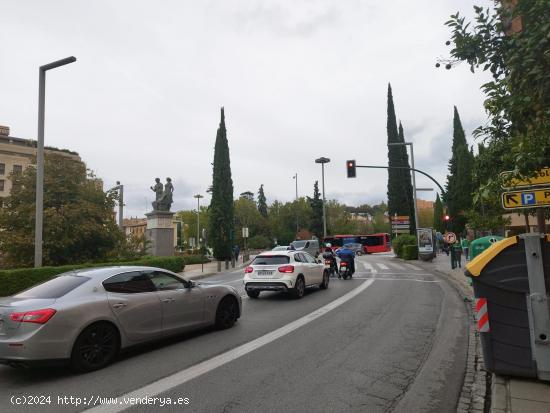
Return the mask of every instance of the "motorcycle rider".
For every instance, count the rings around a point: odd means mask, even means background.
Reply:
[[[351,275],[353,275],[355,271],[355,264],[354,260],[355,256],[355,252],[349,248],[348,248],[344,246],[337,251],[336,254],[341,260],[347,262],[349,266],[350,274]]]
[[[326,243],[325,245],[325,249],[322,255],[324,259],[332,261],[331,262],[331,271],[333,274],[337,274],[338,272],[336,260],[336,258],[332,249],[332,245],[330,243]]]

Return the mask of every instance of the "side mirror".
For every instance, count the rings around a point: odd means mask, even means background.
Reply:
[[[322,264],[322,261],[321,260],[317,260],[315,261],[319,264]]]
[[[189,289],[193,288],[197,285],[196,284],[193,280],[188,280],[190,281],[187,281],[186,287]]]

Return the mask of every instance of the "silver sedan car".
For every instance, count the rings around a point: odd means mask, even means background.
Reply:
[[[162,268],[122,266],[77,270],[65,273],[13,296],[0,299],[0,362],[17,367],[37,362],[67,360],[76,371],[84,372],[99,369],[110,363],[120,349],[137,344],[182,333],[194,329],[210,325],[223,329],[232,327],[241,314],[242,306],[241,297],[233,287],[190,281]]]

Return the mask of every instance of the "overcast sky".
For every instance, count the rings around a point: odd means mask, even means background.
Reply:
[[[358,164],[387,165],[386,104],[387,84],[391,81],[397,116],[403,123],[406,140],[414,142],[416,168],[429,172],[443,185],[451,152],[453,104],[458,107],[469,143],[474,143],[471,132],[486,120],[480,86],[485,79],[481,74],[472,75],[464,63],[450,71],[435,68],[436,58],[448,55],[449,30],[443,23],[456,11],[471,16],[473,4],[492,5],[488,0],[223,0],[138,1],[134,0],[0,0],[0,124],[10,126],[13,137],[36,138],[38,66],[74,54],[78,62],[47,73],[45,145],[75,150],[109,189],[118,179],[125,185],[126,217],[143,214],[155,195],[149,188],[157,177],[172,177],[175,189],[172,211],[197,207],[193,194],[205,192],[211,183],[213,152],[221,105],[225,107],[235,197],[247,190],[255,193],[263,183],[268,202],[293,200],[295,193],[293,175],[297,172],[299,196],[311,195],[315,179],[321,181],[321,167],[313,161],[322,155],[331,159],[325,175],[326,196],[350,205],[386,201],[387,171],[360,168],[356,179],[346,179],[345,160],[356,159]],[[435,187],[430,181],[418,175],[417,187]],[[435,191],[418,194],[423,199],[435,199]]]

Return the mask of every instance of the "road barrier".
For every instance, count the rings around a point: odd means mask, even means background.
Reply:
[[[476,304],[476,315],[478,330],[481,336],[485,365],[488,371],[503,375],[529,377],[550,381],[550,235],[532,234],[525,234],[496,242],[470,262],[466,268],[466,275],[472,278]]]

